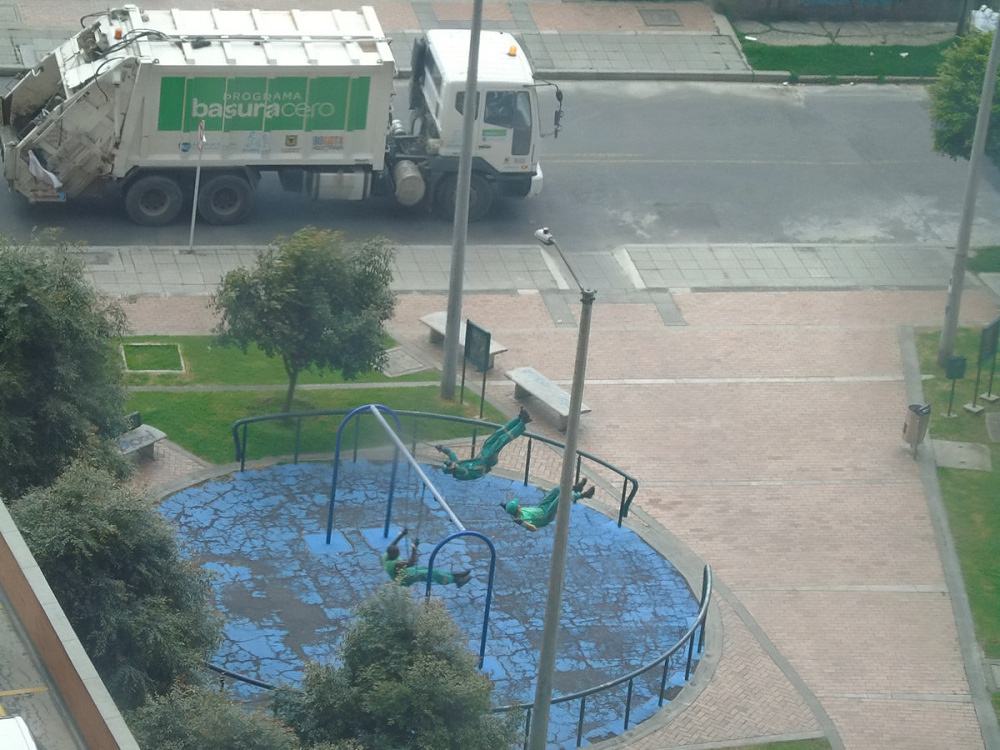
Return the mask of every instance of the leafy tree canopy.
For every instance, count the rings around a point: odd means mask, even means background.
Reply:
[[[125,399],[120,361],[112,345],[123,333],[126,319],[119,305],[101,298],[84,278],[82,261],[69,255],[67,245],[45,248],[34,245],[21,245],[0,237],[0,496],[13,500],[32,487],[48,485],[70,461],[93,442],[93,436],[112,436],[120,424]]]
[[[11,514],[77,634],[116,701],[125,709],[140,705],[149,694],[166,692],[178,678],[196,678],[203,662],[218,643],[219,625],[208,598],[209,588],[204,572],[180,558],[173,531],[151,506],[133,492],[120,486],[110,474],[83,463],[75,463],[48,488],[33,490],[18,499]]]
[[[218,330],[224,342],[233,342],[244,350],[254,343],[269,356],[280,356],[290,380],[284,410],[289,411],[299,373],[306,368],[341,370],[347,380],[384,364],[383,325],[392,315],[395,299],[390,289],[392,252],[384,240],[372,239],[356,245],[348,244],[341,233],[306,227],[259,255],[255,268],[233,270],[225,276],[212,303],[222,318]]]
[[[931,110],[934,150],[955,159],[960,158],[968,159],[970,155],[992,37],[990,33],[972,33],[965,37],[944,53],[937,80],[930,88]],[[995,92],[985,152],[994,163],[1000,162],[1000,96]]]
[[[356,620],[341,649],[342,667],[309,666],[302,691],[283,690],[275,697],[275,711],[282,720],[294,728],[306,745],[354,738],[364,750],[508,750],[513,739],[515,717],[501,717],[490,714],[492,684],[477,671],[475,659],[465,646],[466,641],[439,601],[416,602],[404,587],[388,584],[360,606]]]
[[[291,731],[266,715],[244,709],[216,691],[194,687],[178,686],[165,695],[153,698],[143,706],[129,714],[128,723],[141,747],[150,750],[272,750],[298,750],[299,743]]]

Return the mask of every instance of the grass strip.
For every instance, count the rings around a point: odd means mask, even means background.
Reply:
[[[142,345],[134,343],[124,343],[123,348],[126,365],[129,370],[174,370],[179,374],[182,370],[182,365],[180,351],[176,343],[169,343]]]
[[[974,249],[975,255],[969,258],[967,266],[968,270],[977,273],[1000,273],[1000,246],[988,246]]]
[[[830,44],[821,45],[783,46],[771,45],[748,40],[741,35],[743,50],[753,70],[788,70],[794,77],[809,75],[836,77],[859,76],[885,77],[894,76],[919,77],[931,77],[935,76],[944,51],[952,45],[953,41],[921,46],[885,45],[861,46]]]
[[[815,739],[793,740],[789,741],[771,742],[763,744],[733,748],[731,750],[830,750],[831,746],[828,740],[824,738],[817,738]]]
[[[980,329],[959,329],[954,354],[968,357],[967,377],[957,382],[953,419],[946,417],[951,385],[936,362],[940,332],[925,332],[916,337],[922,374],[934,376],[923,383],[925,397],[932,406],[930,430],[934,438],[984,444],[990,450],[993,468],[991,472],[938,468],[938,475],[952,535],[961,566],[978,640],[987,658],[1000,658],[1000,559],[1000,461],[1000,444],[991,443],[986,430],[984,413],[973,415],[963,409],[962,404],[971,402],[976,370]],[[981,401],[989,413],[1000,410],[1000,404],[989,405]],[[985,392],[988,369],[978,391]],[[1000,378],[994,384],[995,391],[1000,390]]]
[[[130,395],[128,409],[141,411],[144,421],[166,432],[169,439],[205,460],[214,463],[226,463],[234,460],[234,447],[230,429],[233,422],[244,417],[278,413],[282,410],[283,394],[246,392],[224,393],[169,393],[143,392]],[[467,390],[464,405],[440,399],[436,385],[421,388],[341,390],[303,392],[294,402],[293,411],[336,409],[350,409],[366,403],[381,403],[398,410],[422,411],[469,417],[478,416],[478,398]],[[249,425],[248,460],[291,454],[295,444],[295,423],[272,421]],[[303,419],[300,446],[303,453],[332,451],[341,416]],[[418,435],[420,443],[470,435],[471,429],[464,425],[422,420]],[[359,446],[385,445],[388,440],[372,418],[363,421],[359,436]],[[496,422],[507,421],[501,412],[486,404],[484,418]],[[413,420],[404,420],[402,436],[408,443],[413,433]],[[353,434],[348,438],[353,447]]]
[[[182,373],[126,373],[126,382],[130,385],[241,385],[284,384],[288,380],[280,359],[267,357],[260,349],[251,346],[245,354],[236,347],[220,346],[214,336],[143,336],[126,339],[125,346],[132,342],[154,342],[181,346],[185,359],[186,371]],[[391,378],[378,371],[360,374],[353,382],[370,383],[427,380],[436,378],[429,370]],[[333,383],[347,382],[339,372],[318,373],[312,369],[300,373],[299,384]],[[390,339],[386,344],[393,347],[395,343]],[[151,347],[130,347],[137,350]]]

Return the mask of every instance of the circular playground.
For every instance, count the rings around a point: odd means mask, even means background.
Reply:
[[[525,451],[474,481],[459,481],[444,472],[431,447],[413,442],[413,454],[382,448],[339,452],[335,461],[276,464],[229,473],[173,493],[162,500],[159,511],[177,527],[183,553],[211,573],[216,604],[224,617],[224,637],[213,664],[268,685],[298,685],[306,662],[333,663],[356,606],[389,580],[380,558],[399,530],[410,529],[400,546],[403,559],[419,537],[419,565],[425,566],[434,551],[433,572],[471,571],[470,581],[462,586],[433,583],[431,594],[442,599],[493,683],[497,706],[532,702],[542,630],[555,523],[531,533],[502,508],[516,498],[520,505],[537,506],[556,480],[536,487],[517,466]],[[573,504],[554,687],[556,697],[590,689],[634,672],[676,645],[695,624],[701,607],[697,596],[673,565],[641,537],[584,500]],[[549,737],[555,747],[573,747],[621,733],[626,687],[622,685],[587,696],[585,714],[578,702],[553,705]],[[683,648],[672,662],[628,682],[628,709],[632,726],[648,717],[685,682],[699,653]],[[249,698],[257,689],[237,681],[237,691]],[[425,596],[424,582],[411,586],[413,596]],[[475,534],[463,534],[434,549],[462,527]],[[535,466],[539,466],[542,444],[535,443]]]

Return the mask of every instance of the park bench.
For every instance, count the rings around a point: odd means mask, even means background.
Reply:
[[[152,459],[154,455],[154,449],[155,443],[167,437],[164,432],[150,425],[143,424],[140,412],[134,412],[126,416],[130,429],[116,438],[117,444],[121,453],[126,456],[135,454],[142,458]]]
[[[444,340],[446,328],[446,312],[440,311],[423,316],[419,321],[429,328],[429,336],[431,343],[440,343]],[[508,351],[508,348],[499,343],[496,339],[491,337],[490,345],[488,369],[492,369],[494,365],[494,359],[496,355]],[[464,347],[466,328],[466,322],[462,320],[459,335],[459,347]]]
[[[559,431],[566,432],[570,406],[570,394],[559,386],[531,367],[520,367],[506,371],[505,376],[515,383],[515,398],[521,399],[526,395],[530,395],[554,411],[559,417]],[[590,413],[591,409],[585,404],[581,404],[580,414]]]

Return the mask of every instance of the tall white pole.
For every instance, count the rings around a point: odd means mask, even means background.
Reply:
[[[577,453],[579,425],[586,370],[593,303],[596,297],[596,291],[580,288],[582,305],[573,378],[571,390],[566,440],[563,457],[560,485],[560,496],[557,509],[555,534],[552,555],[542,641],[528,743],[529,750],[545,750],[546,746],[553,687],[553,677],[560,624],[561,599],[564,581],[572,504],[572,486],[574,481]],[[549,242],[561,250],[549,234]]]
[[[477,103],[478,66],[483,0],[474,0],[463,114],[463,136],[456,190],[452,248],[441,385],[441,395],[443,399],[454,400],[459,356],[459,334],[461,323],[465,251],[468,228],[469,198],[472,168],[472,146]]]
[[[198,127],[197,142],[198,156],[196,166],[189,237],[188,253],[193,253],[193,245],[197,212],[203,151],[206,140],[205,133],[205,121],[201,120]]]
[[[938,364],[943,367],[954,352],[965,272],[978,189],[980,168],[983,159],[996,83],[996,76],[1000,55],[1000,29],[994,35],[983,82],[973,142],[970,155],[966,190],[953,267],[938,354]]]

